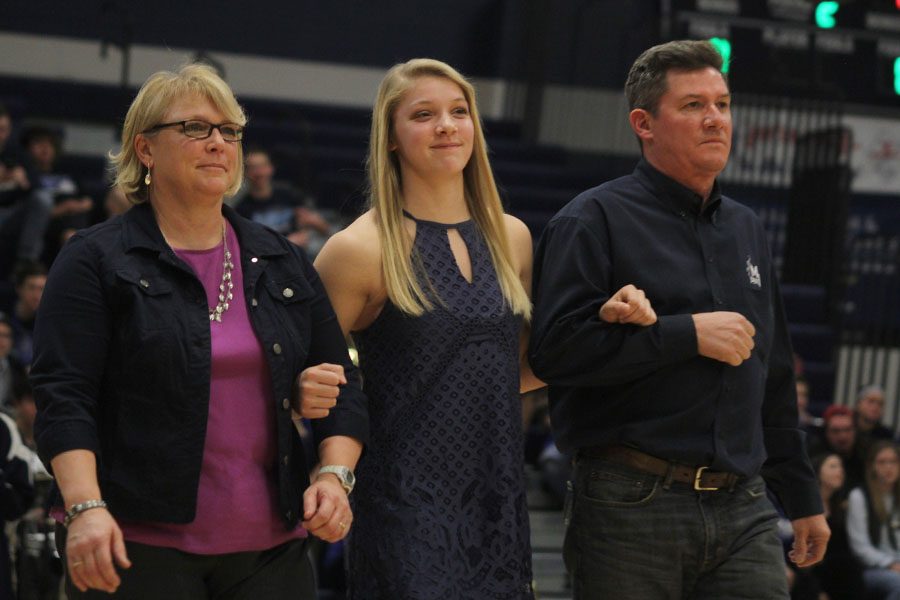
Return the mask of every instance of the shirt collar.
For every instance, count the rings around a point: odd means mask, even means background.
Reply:
[[[701,214],[711,218],[720,206],[722,197],[718,179],[714,183],[708,201],[705,206],[701,196],[652,166],[645,158],[641,158],[634,172],[649,181],[650,185],[660,191],[663,198],[679,214],[686,212],[696,216]]]
[[[168,246],[157,224],[151,206],[147,201],[134,206],[121,217],[123,220],[125,251],[137,248],[143,248],[166,254]],[[277,236],[273,236],[271,231],[259,224],[245,219],[239,215],[229,205],[223,205],[222,212],[236,232],[243,254],[259,257],[281,255],[288,253],[286,245],[279,243]]]

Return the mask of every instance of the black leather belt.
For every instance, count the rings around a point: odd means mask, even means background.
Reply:
[[[691,484],[696,491],[714,491],[725,488],[731,490],[741,476],[733,473],[709,471],[707,466],[695,467],[665,460],[645,453],[641,451],[627,446],[619,445],[615,446],[582,448],[578,452],[580,456],[610,460],[660,477],[669,477],[674,481]]]

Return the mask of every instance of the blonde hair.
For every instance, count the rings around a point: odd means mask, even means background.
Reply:
[[[369,184],[369,206],[373,211],[381,242],[381,253],[387,294],[394,305],[407,314],[418,316],[435,307],[416,277],[422,257],[413,254],[412,241],[404,226],[401,202],[401,176],[398,157],[390,149],[393,137],[394,113],[402,97],[419,78],[430,76],[448,79],[460,87],[468,105],[474,128],[473,152],[463,171],[466,204],[488,247],[504,299],[513,312],[529,320],[531,313],[531,303],[513,266],[512,254],[504,222],[504,213],[487,154],[487,148],[476,103],[474,88],[459,72],[441,61],[419,58],[392,66],[381,82],[373,109],[369,151],[366,162]]]
[[[114,185],[119,185],[130,201],[138,203],[148,199],[148,188],[143,182],[146,168],[140,160],[134,146],[136,137],[144,131],[162,122],[169,108],[176,102],[192,95],[207,99],[228,121],[242,126],[246,125],[247,118],[242,108],[238,103],[231,89],[212,67],[201,63],[190,63],[181,67],[177,72],[161,71],[153,74],[145,81],[128,110],[122,130],[120,152],[109,154],[114,174]],[[234,195],[240,187],[243,176],[243,154],[240,142],[237,142],[237,168],[226,195]]]

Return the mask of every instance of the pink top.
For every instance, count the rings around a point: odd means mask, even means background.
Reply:
[[[232,260],[233,299],[221,322],[211,323],[212,363],[208,422],[198,491],[196,519],[189,524],[172,524],[152,522],[121,522],[125,539],[144,544],[174,548],[198,554],[217,554],[268,549],[295,538],[307,536],[301,525],[289,532],[279,516],[275,471],[276,443],[275,405],[272,397],[270,377],[263,352],[250,323],[244,294],[238,239],[229,225],[226,236]],[[192,267],[205,288],[209,307],[216,307],[223,269],[223,248],[221,244],[212,249],[202,251],[176,250],[176,254]]]

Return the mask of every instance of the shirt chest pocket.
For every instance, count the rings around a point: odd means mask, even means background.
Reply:
[[[177,341],[182,330],[180,320],[185,311],[176,307],[176,295],[172,285],[154,273],[144,273],[137,270],[128,269],[115,272],[119,307],[116,311],[115,346],[116,363],[131,374],[129,378],[133,384],[148,385],[159,388],[167,379],[159,374],[170,375],[176,373],[185,361]],[[134,369],[134,365],[141,365],[142,369]]]
[[[143,273],[139,271],[130,269],[116,271],[116,279],[120,311],[126,326],[136,328],[140,330],[153,330],[167,327],[175,316],[174,297],[172,285],[155,273]]]
[[[304,358],[308,352],[310,343],[311,325],[311,306],[316,294],[303,275],[281,278],[268,278],[264,284],[264,295],[272,307],[276,331],[280,334],[287,334],[295,348],[299,348]]]

